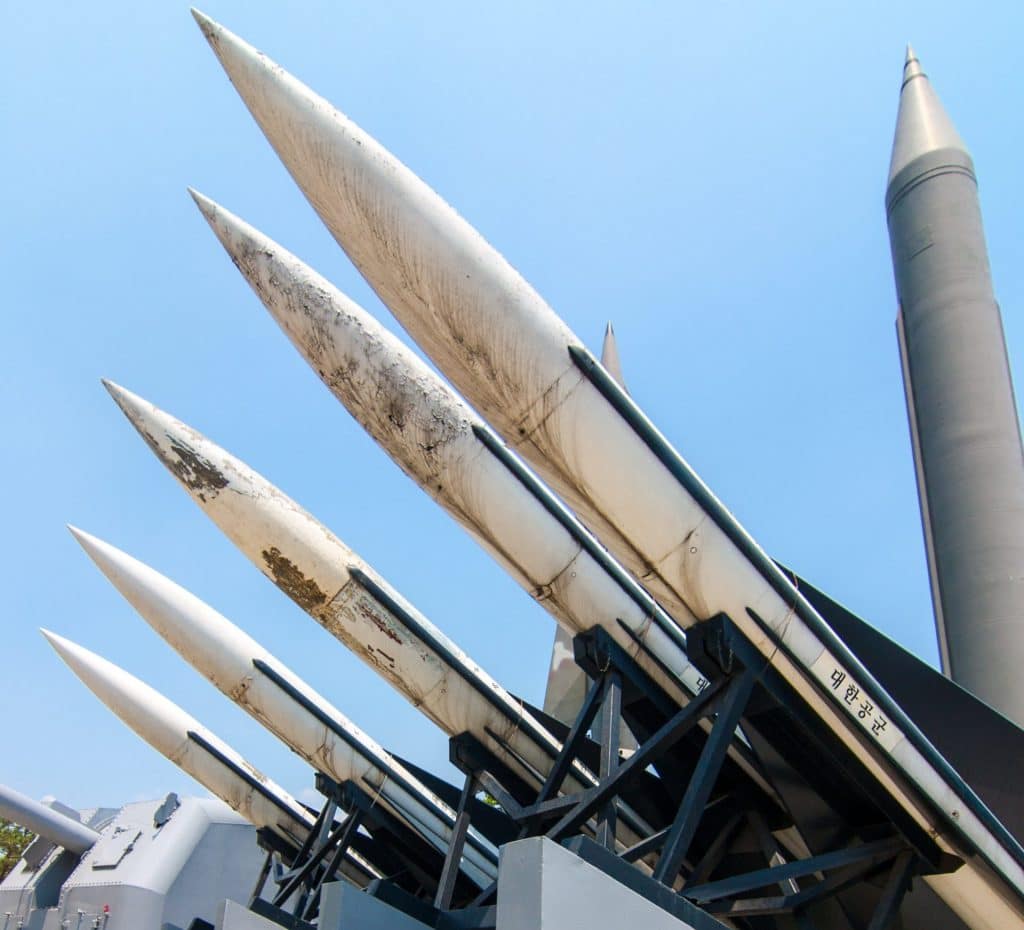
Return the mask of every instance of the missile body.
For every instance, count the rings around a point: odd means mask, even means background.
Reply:
[[[285,333],[337,398],[402,469],[469,532],[564,628],[576,633],[600,624],[672,695],[683,704],[700,688],[701,675],[687,658],[678,626],[622,567],[608,556],[593,536],[443,380],[368,313],[281,246],[212,201],[193,193],[198,205],[235,264]]]
[[[679,626],[620,563],[616,562],[571,512],[452,389],[378,321],[288,251],[233,214],[194,191],[194,199],[235,264],[285,333],[335,396],[399,466],[475,538],[494,559],[567,630],[575,634],[601,625],[679,704],[686,704],[707,682],[688,658]],[[734,746],[729,754],[764,791],[775,794],[744,750]]]
[[[942,666],[946,674],[1024,727],[1024,684],[1019,671],[1024,660],[1024,459],[1001,319],[992,287],[972,161],[912,51],[908,49],[886,199],[887,212],[899,306],[897,323]]]
[[[218,24],[194,11],[197,21],[235,87],[288,170],[343,249],[398,320],[474,407],[513,444],[542,441],[545,418],[585,383],[564,348],[580,342],[509,263],[427,185],[361,128],[261,53]],[[626,496],[636,496],[637,506],[660,507],[656,492],[624,478],[631,474],[628,447],[620,447],[615,436],[604,436],[599,444],[573,443],[572,459],[588,460],[593,468],[612,473]],[[584,519],[606,544],[617,543],[614,549],[633,570],[646,575],[645,559],[622,538],[616,525],[592,507]],[[533,464],[578,515],[584,516],[587,484],[552,483],[556,476],[540,460]],[[674,595],[665,608],[687,611]],[[469,394],[463,384],[475,378],[481,388]],[[557,389],[547,395],[539,386],[554,383]]]
[[[261,571],[309,614],[450,735],[470,732],[529,783],[539,785],[562,744],[515,699],[329,530],[250,467],[176,419],[120,387],[107,383],[109,392],[154,451],[204,511]],[[594,776],[578,764],[567,781],[568,791],[593,783]]]
[[[723,612],[918,824],[964,850],[976,849],[985,861],[927,881],[972,925],[996,928],[1020,917],[990,878],[989,866],[1019,895],[1024,887],[1024,852],[803,597],[574,334],[494,249],[416,176],[342,114],[230,32],[199,15],[201,27],[243,100],[325,224],[393,314],[458,390],[537,471],[682,625]],[[887,727],[878,732],[830,687],[829,677],[836,667],[851,675],[873,706],[885,708]],[[983,894],[988,916],[977,914],[979,896]]]
[[[93,693],[140,737],[258,828],[268,828],[292,844],[300,845],[313,825],[313,819],[294,798],[247,762],[235,751],[183,710],[154,689],[107,660],[60,636],[44,630],[43,634],[61,658]],[[375,871],[367,864],[368,875]]]
[[[80,855],[92,847],[99,837],[99,833],[82,823],[5,785],[0,785],[0,816],[27,829],[72,853]]]
[[[176,651],[225,694],[318,770],[340,782],[354,781],[442,853],[447,851],[455,821],[455,812],[332,705],[250,637],[207,604],[146,565],[93,536],[73,528],[72,533],[98,567],[139,613]],[[484,887],[496,877],[497,849],[472,829],[467,836],[463,868],[478,886]]]

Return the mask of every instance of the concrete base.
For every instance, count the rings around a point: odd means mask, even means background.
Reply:
[[[697,924],[678,919],[575,854],[544,838],[532,838],[506,844],[501,850],[498,878],[496,930],[696,930],[702,930]],[[318,930],[429,930],[429,926],[346,883],[338,882],[323,886]],[[274,930],[276,926],[228,900],[216,930]],[[701,915],[709,926],[713,919]]]
[[[320,907],[319,930],[393,930],[429,930],[429,926],[408,916],[400,911],[344,882],[337,882],[324,886]]]
[[[531,838],[508,844],[501,849],[498,883],[498,930],[636,930],[693,930],[693,925],[679,920],[553,842],[544,838]]]
[[[282,930],[278,925],[254,913],[242,905],[230,900],[225,900],[221,906],[214,930]]]

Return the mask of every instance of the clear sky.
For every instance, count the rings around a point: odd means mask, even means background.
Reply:
[[[595,351],[607,319],[615,321],[626,378],[636,399],[765,548],[931,663],[936,650],[893,322],[896,309],[882,200],[905,44],[911,41],[976,160],[994,274],[1018,386],[1024,378],[1023,77],[1018,60],[1024,8],[1019,2],[705,3],[296,3],[276,5],[220,0],[205,9],[334,102],[426,179],[514,263]],[[0,38],[4,90],[0,103],[3,318],[2,359],[4,532],[0,541],[0,639],[4,671],[0,781],[81,807],[202,790],[126,729],[76,681],[36,632],[44,625],[123,665],[168,695],[296,794],[312,785],[309,768],[195,674],[133,613],[62,528],[70,521],[153,565],[231,617],[390,749],[442,773],[448,770],[446,737],[268,583],[195,507],[135,434],[98,384],[105,375],[172,412],[254,466],[318,516],[512,691],[541,702],[553,622],[366,437],[294,352],[227,259],[184,191],[191,184],[264,230],[397,329],[313,213],[257,130],[182,3],[9,4]]]

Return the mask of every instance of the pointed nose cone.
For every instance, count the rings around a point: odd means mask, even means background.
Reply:
[[[253,469],[181,421],[121,387],[105,381],[108,391],[155,453],[209,517],[262,572],[301,607],[315,616],[351,578],[345,566],[362,563],[347,547],[314,518]]]
[[[213,232],[238,269],[274,319],[311,366],[324,378],[337,362],[338,339],[344,339],[344,328],[336,326],[338,313],[343,314],[345,323],[352,326],[354,317],[364,318],[366,314],[315,272],[264,234],[225,208],[196,191],[190,190],[190,194]],[[358,366],[358,352],[347,355],[352,365]]]
[[[440,393],[429,369],[377,320],[293,254],[225,208],[196,192],[192,196],[211,228],[239,271],[294,346],[354,417],[379,442],[391,450],[396,442],[404,448],[436,449],[452,436],[453,424],[470,416],[464,405],[456,401],[450,414],[438,419],[415,415],[426,397],[436,398]],[[415,463],[399,462],[420,484],[440,478],[429,470],[433,459],[421,453]]]
[[[204,502],[213,501],[228,484],[230,480],[213,462],[203,455],[201,449],[205,441],[201,435],[137,395],[104,378],[103,385],[122,411],[151,448],[193,496]]]
[[[602,347],[601,363],[624,390],[626,390],[617,343],[612,324],[609,320],[607,324]]]
[[[922,155],[945,149],[958,150],[967,156],[967,149],[934,90],[913,49],[908,44],[903,73],[903,78],[888,180],[890,185],[900,172]]]
[[[108,543],[69,525],[69,530],[98,568],[153,629],[202,674],[219,687],[226,681],[232,686],[244,675],[251,657],[263,654],[256,643],[206,603],[149,566]]]
[[[41,632],[60,657],[83,683],[116,715],[143,739],[173,761],[186,742],[188,730],[203,730],[197,721],[162,695],[124,670],[96,654],[44,628]]]

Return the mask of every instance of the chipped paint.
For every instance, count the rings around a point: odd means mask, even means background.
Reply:
[[[314,580],[305,577],[292,561],[282,554],[275,545],[261,552],[262,558],[276,585],[297,604],[305,610],[313,611],[327,602],[327,595],[319,588]]]

